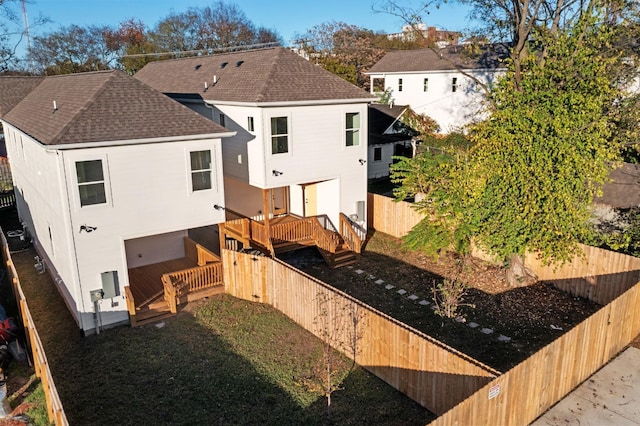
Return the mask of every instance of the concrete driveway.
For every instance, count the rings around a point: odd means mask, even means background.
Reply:
[[[533,426],[562,425],[591,425],[595,426],[608,425],[640,425],[640,349],[629,347],[584,382],[534,422]]]

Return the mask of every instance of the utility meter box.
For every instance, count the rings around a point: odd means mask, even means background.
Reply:
[[[107,299],[116,297],[120,295],[119,286],[118,276],[117,271],[110,271],[101,273],[102,288],[103,292],[103,298]]]

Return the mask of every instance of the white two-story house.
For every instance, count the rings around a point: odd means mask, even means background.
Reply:
[[[129,288],[139,305],[158,296],[145,294],[144,282],[134,283],[132,271],[144,266],[182,259],[195,244],[187,244],[189,232],[224,221],[224,214],[213,207],[224,202],[221,139],[234,134],[120,71],[104,71],[42,78],[11,110],[1,116],[13,175],[18,213],[80,328],[86,334],[129,321],[128,304],[134,302],[124,296]],[[0,85],[12,83],[0,77]]]
[[[363,230],[366,226],[367,176],[367,106],[375,97],[285,48],[277,47],[154,62],[148,64],[134,76],[141,81],[177,100],[236,133],[222,142],[225,189],[224,207],[229,217],[263,218],[267,229],[285,215],[305,218],[320,217],[328,219],[337,231],[345,217]]]
[[[432,48],[389,52],[367,72],[371,80],[371,93],[388,92],[393,103],[410,106],[416,113],[424,114],[436,120],[442,133],[461,131],[472,122],[486,118],[483,102],[486,92],[482,85],[489,86],[497,80],[506,70],[503,60],[508,57],[508,50],[502,45],[454,45],[441,48]]]

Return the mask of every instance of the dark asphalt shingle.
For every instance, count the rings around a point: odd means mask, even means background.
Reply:
[[[286,48],[276,47],[170,60],[151,62],[135,74],[136,78],[161,92],[169,94],[196,94],[205,100],[213,102],[265,103],[273,102],[322,101],[357,99],[375,99],[372,95],[339,77],[308,61]]]
[[[47,77],[3,117],[7,122],[44,144],[54,145],[185,136],[226,132],[225,128],[198,114],[150,87],[120,71],[100,71]]]

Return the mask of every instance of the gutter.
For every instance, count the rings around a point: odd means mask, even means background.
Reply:
[[[298,106],[306,106],[329,105],[341,104],[364,103],[370,103],[378,100],[374,96],[365,98],[322,100],[285,101],[269,102],[252,102],[230,101],[208,100],[204,100],[205,104],[216,105],[240,106],[249,107],[275,107]]]
[[[93,148],[123,146],[173,142],[192,141],[216,138],[222,138],[234,136],[238,133],[234,131],[229,131],[222,133],[202,134],[187,136],[177,136],[155,138],[122,140],[114,141],[105,141],[63,144],[45,145],[45,150],[49,152],[52,151],[58,151]]]

